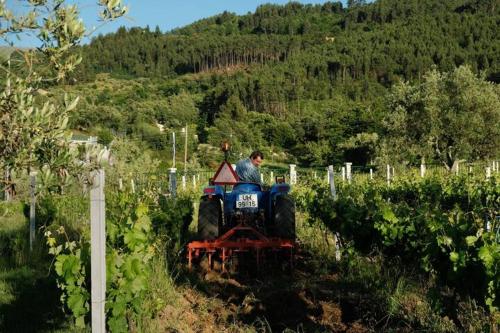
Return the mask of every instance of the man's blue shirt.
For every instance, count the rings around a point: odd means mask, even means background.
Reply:
[[[260,173],[257,167],[253,165],[249,157],[245,159],[241,160],[237,163],[236,168],[236,172],[240,180],[241,181],[246,182],[250,182],[259,183],[260,185],[261,180]]]

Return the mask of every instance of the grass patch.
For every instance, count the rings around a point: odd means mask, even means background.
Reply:
[[[0,271],[0,331],[5,332],[49,332],[69,326],[65,316],[61,309],[59,298],[60,294],[53,277],[45,272],[34,269],[28,266],[10,268],[2,267]]]
[[[27,244],[29,221],[26,217],[25,212],[26,207],[23,203],[17,202],[0,202],[0,265],[12,265],[25,263],[27,259],[25,249]]]
[[[49,272],[50,262],[42,235],[38,234],[31,252],[29,248],[29,221],[27,217],[26,206],[23,202],[0,202],[0,332],[39,332],[74,331],[62,311],[59,298],[60,294],[54,276]]]

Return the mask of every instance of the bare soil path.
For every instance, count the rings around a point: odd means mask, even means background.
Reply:
[[[319,274],[312,269],[311,261],[316,260],[307,253],[301,252],[296,255],[295,267],[291,270],[280,263],[269,264],[257,271],[251,260],[245,260],[246,265],[239,258],[240,264],[230,273],[221,273],[217,264],[214,269],[209,271],[203,261],[193,274],[192,278],[197,291],[209,298],[216,299],[218,305],[211,309],[207,309],[212,315],[215,321],[237,323],[243,327],[254,327],[257,331],[276,332],[290,331],[303,332],[367,332],[372,331],[365,326],[368,319],[378,316],[371,310],[376,299],[368,292],[360,292],[359,287],[346,285],[344,281],[340,281],[336,272]],[[192,302],[196,297],[185,295]]]

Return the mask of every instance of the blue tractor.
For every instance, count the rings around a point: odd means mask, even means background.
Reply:
[[[265,253],[283,250],[289,254],[290,261],[293,266],[293,251],[296,246],[295,239],[295,203],[289,195],[290,187],[285,181],[284,177],[276,177],[274,184],[266,190],[261,184],[239,181],[238,177],[227,160],[227,150],[223,149],[226,154],[226,158],[208,186],[204,188],[199,207],[198,222],[198,240],[190,242],[188,246],[189,268],[193,258],[199,257],[203,253],[207,253],[210,266],[214,255],[218,255],[222,262],[222,269],[224,270],[226,260],[239,252],[254,252],[256,256],[258,265]]]
[[[260,184],[244,182],[239,182],[233,186],[231,190],[227,190],[221,185],[210,185],[206,187],[200,203],[198,221],[198,239],[203,240],[214,240],[238,225],[243,225],[253,228],[266,237],[295,240],[295,204],[289,195],[290,186],[284,182],[283,178],[278,178],[276,183],[271,186],[269,190],[264,190]]]

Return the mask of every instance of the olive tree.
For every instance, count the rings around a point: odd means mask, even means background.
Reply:
[[[470,161],[495,157],[500,153],[500,93],[500,87],[496,84],[486,81],[484,77],[475,75],[468,66],[462,66],[451,72],[443,73],[433,70],[426,74],[421,83],[414,84],[403,82],[394,85],[389,97],[389,109],[384,121],[386,137],[382,145],[382,155],[389,156],[393,159],[399,157],[401,162],[415,162],[420,159],[440,162],[450,170],[458,160]]]
[[[30,49],[20,49],[16,51],[17,55],[16,60],[23,63],[19,66],[11,66],[10,60],[1,64],[0,70],[4,73],[0,93],[0,169],[6,173],[6,177],[2,177],[3,187],[12,188],[10,173],[34,170],[40,170],[45,179],[53,179],[66,180],[71,167],[75,165],[75,152],[70,146],[70,133],[68,127],[68,112],[77,107],[78,97],[70,99],[67,95],[61,102],[47,97],[42,87],[65,80],[81,61],[80,57],[73,51],[73,47],[80,43],[88,34],[82,21],[79,17],[78,6],[63,0],[35,0],[17,1],[17,5],[24,4],[23,14],[14,14],[4,0],[0,0],[0,38],[13,46],[11,39],[20,34],[34,34],[39,40],[39,47]],[[121,0],[99,0],[100,12],[100,19],[104,22],[115,19],[126,14],[127,8],[121,4]]]

